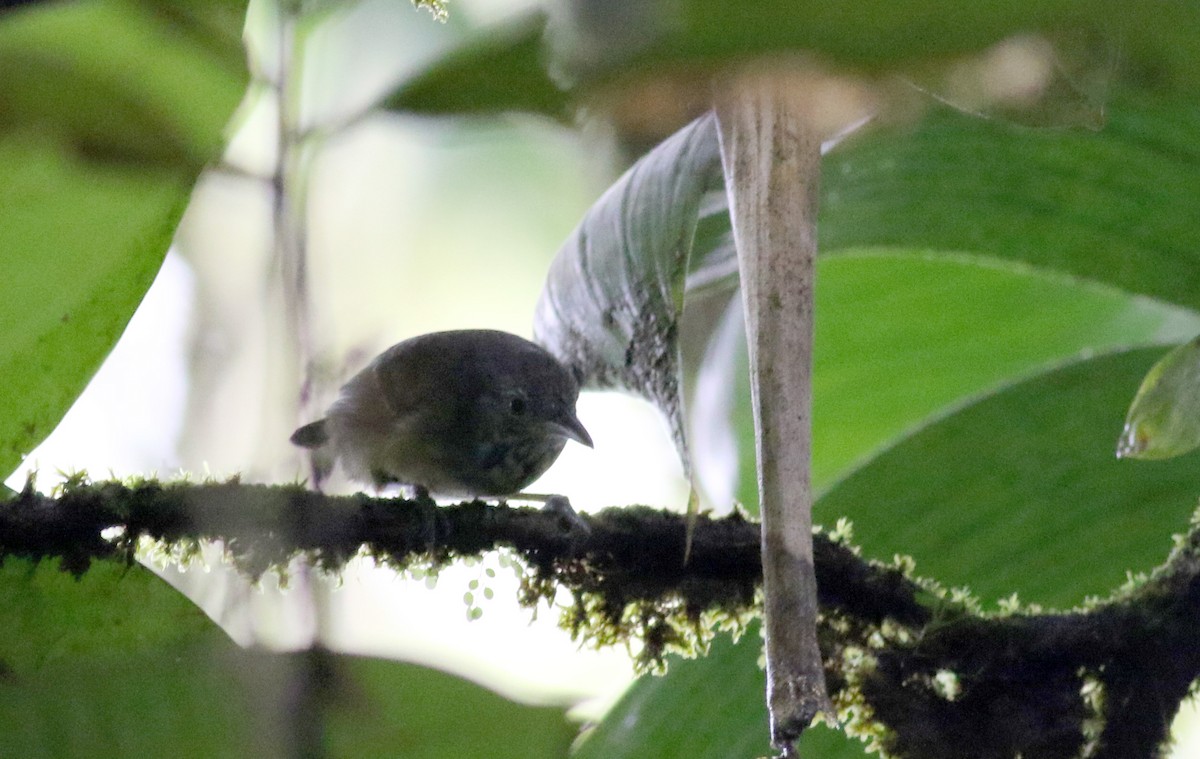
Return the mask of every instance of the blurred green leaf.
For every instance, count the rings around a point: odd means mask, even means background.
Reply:
[[[487,28],[484,32],[473,36],[427,69],[410,78],[390,94],[382,104],[385,109],[432,114],[483,114],[522,111],[537,113],[561,120],[568,115],[568,94],[554,83],[547,72],[543,47],[545,16],[540,12],[534,12]]]
[[[0,568],[0,604],[6,611],[5,625],[0,626],[0,658],[4,663],[10,681],[30,679],[38,670],[55,662],[102,654],[116,659],[135,656],[141,652],[192,643],[226,644],[229,640],[201,610],[151,572],[136,564],[129,566],[117,561],[96,561],[80,579],[58,568],[57,561],[45,560],[36,564],[8,557]]]
[[[578,734],[578,726],[566,718],[565,707],[523,705],[506,699],[478,685],[439,671],[415,665],[361,657],[341,657],[344,675],[352,682],[330,711],[328,730],[330,756],[348,759],[390,759],[399,755],[407,759],[455,759],[459,757],[488,757],[494,759],[560,759],[568,755],[571,744]]]
[[[1180,2],[1166,6],[1152,0],[1085,2],[1078,0],[1001,0],[985,3],[955,3],[944,0],[866,0],[849,8],[807,0],[770,0],[754,3],[729,3],[718,0],[684,0],[649,2],[642,0],[571,0],[553,5],[550,27],[557,65],[585,81],[633,72],[641,73],[665,65],[713,65],[784,52],[812,52],[839,65],[873,71],[892,71],[916,62],[941,59],[984,49],[1012,35],[1076,30],[1117,40],[1139,68],[1152,66],[1157,80],[1186,92],[1200,80],[1200,41],[1191,32],[1200,27],[1200,8]]]
[[[1199,337],[1174,349],[1156,363],[1145,376],[1128,412],[1125,424],[1117,443],[1117,456],[1139,459],[1154,459],[1169,458],[1187,453],[1200,446],[1200,341]]]
[[[294,757],[324,744],[330,757],[420,757],[428,759],[467,756],[554,758],[565,756],[576,731],[562,708],[519,705],[460,678],[414,665],[320,652],[277,654],[240,649],[191,602],[145,568],[116,561],[98,561],[78,580],[46,560],[36,565],[9,557],[0,569],[0,604],[5,610],[5,624],[0,630],[0,756],[28,759],[74,756],[125,758],[135,756],[207,757]]]
[[[239,652],[219,628],[191,602],[145,568],[116,561],[98,561],[78,580],[48,559],[35,565],[8,557],[0,569],[0,602],[5,610],[5,623],[0,631],[0,755],[33,759],[72,756],[118,757],[164,755],[187,757],[251,755],[282,757],[280,723],[272,724],[271,704],[256,703],[237,673],[253,663],[249,652]]]
[[[139,2],[135,0],[94,0],[76,3],[54,3],[5,15],[0,22],[0,65],[7,74],[0,82],[0,132],[36,134],[60,143],[63,149],[97,163],[142,164],[145,168],[172,167],[194,175],[222,146],[222,131],[245,90],[247,78],[243,63],[232,69],[227,46],[239,46],[243,15],[230,13],[228,1],[200,4]]]
[[[8,252],[0,261],[0,275],[9,294],[0,305],[0,381],[6,389],[0,396],[0,472],[7,473],[52,430],[113,345],[158,271],[190,184],[166,171],[149,172],[115,165],[99,166],[63,151],[51,139],[0,137],[0,245]]]
[[[768,715],[765,704],[766,683],[762,663],[762,642],[757,623],[735,644],[726,633],[717,635],[708,655],[702,659],[671,659],[666,675],[645,675],[635,682],[594,729],[584,735],[574,759],[640,759],[651,755],[660,759],[751,759],[770,755]],[[849,759],[867,756],[862,744],[820,723],[804,732],[800,755],[832,759]]]
[[[287,660],[231,649],[215,649],[203,644],[183,644],[162,650],[146,650],[134,656],[98,653],[92,656],[58,660],[38,669],[34,678],[12,677],[0,681],[0,751],[3,755],[31,759],[62,759],[66,757],[101,757],[107,759],[158,756],[196,758],[249,756],[276,759],[294,756],[287,751],[289,722],[278,701],[279,688],[287,679]]]
[[[812,2],[766,2],[734,4],[712,0],[669,2],[575,0],[551,4],[547,39],[549,55],[541,51],[541,20],[533,16],[479,30],[473,39],[397,91],[387,107],[432,113],[525,110],[560,117],[564,88],[576,97],[587,88],[683,70],[703,74],[752,57],[792,52],[813,53],[842,67],[872,72],[910,72],[929,86],[930,70],[1012,38],[1039,35],[1060,45],[1047,106],[1040,106],[1051,123],[1096,123],[1104,95],[1092,85],[1115,68],[1116,49],[1126,59],[1123,68],[1139,87],[1190,94],[1200,82],[1200,38],[1191,32],[1200,27],[1200,8],[1184,3],[1163,4],[1147,0],[1132,3],[1011,0],[1002,2],[963,4],[938,0],[872,1],[851,10]]]
[[[243,9],[228,1],[199,4],[96,0],[90,2],[46,4],[9,12],[0,22],[0,161],[0,276],[8,294],[0,306],[0,473],[7,473],[53,428],[116,341],[157,271],[196,177],[220,147],[223,128],[246,86],[244,66],[230,52],[239,48]]]

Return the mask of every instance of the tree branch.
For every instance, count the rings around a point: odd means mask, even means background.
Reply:
[[[332,498],[294,486],[75,483],[54,498],[27,490],[0,505],[0,559],[61,557],[63,568],[82,575],[93,560],[133,560],[135,549],[147,537],[179,548],[205,540],[223,541],[230,560],[251,577],[284,565],[299,553],[331,572],[362,552],[398,568],[434,567],[503,547],[527,564],[521,601],[532,605],[566,587],[576,597],[563,622],[579,637],[596,642],[643,641],[642,663],[660,663],[666,653],[702,645],[718,615],[744,622],[757,612],[756,594],[760,580],[759,526],[739,516],[699,519],[689,563],[681,561],[687,521],[679,514],[636,506],[580,516],[476,501],[441,507],[429,500],[378,499],[360,495]],[[939,591],[935,583],[910,577],[898,566],[863,560],[851,546],[818,532],[813,538],[821,604],[820,641],[829,688],[850,733],[879,743],[889,756],[917,759],[951,756],[975,759],[1010,756],[1126,758],[1156,756],[1180,702],[1200,672],[1200,529],[1194,527],[1150,579],[1084,611],[1061,614],[980,615]]]

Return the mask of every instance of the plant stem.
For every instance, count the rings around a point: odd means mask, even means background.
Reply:
[[[762,530],[762,552],[768,700],[772,742],[786,756],[794,756],[794,744],[818,712],[830,711],[817,635],[817,591],[813,560],[811,506],[811,396],[814,268],[821,140],[812,125],[812,109],[800,89],[788,88],[777,79],[758,77],[737,80],[735,94],[717,108],[727,192],[738,254],[749,350]]]
[[[298,26],[300,9],[288,3],[281,3],[280,14],[278,75],[275,84],[277,103],[277,158],[272,180],[275,257],[280,270],[289,344],[295,346],[300,374],[300,410],[302,417],[312,397],[310,368],[312,356],[307,257],[307,162],[305,146],[300,138],[300,99],[299,76],[303,54],[299,51]]]

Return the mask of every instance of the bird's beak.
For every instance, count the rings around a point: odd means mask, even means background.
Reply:
[[[560,435],[580,443],[590,448],[595,448],[590,435],[572,411],[569,411],[559,419],[549,423],[551,428]]]

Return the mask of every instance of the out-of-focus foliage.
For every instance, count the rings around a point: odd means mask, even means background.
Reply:
[[[27,757],[231,756],[290,757],[325,748],[330,757],[386,756],[402,747],[405,756],[435,758],[485,752],[495,757],[563,757],[576,731],[562,708],[519,705],[460,678],[416,665],[320,652],[281,654],[238,648],[191,602],[145,568],[116,561],[95,561],[79,580],[48,559],[36,565],[9,558],[0,569],[0,598],[10,617],[0,634],[0,659],[6,667],[0,681],[0,755]]]
[[[204,164],[217,156],[224,127],[247,85],[240,44],[242,3],[137,2],[132,0],[97,0],[92,2],[39,4],[0,14],[0,197],[0,278],[7,294],[0,306],[0,470],[6,474],[53,429],[115,342],[157,272],[195,180]]]
[[[390,94],[383,104],[387,109],[445,115],[490,114],[517,111],[541,113],[556,118],[565,118],[569,113],[570,96],[549,77],[544,65],[543,38],[546,23],[542,13],[532,13],[489,29],[487,34],[472,38],[451,54],[437,61],[436,65],[405,82]]]

